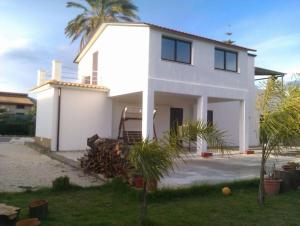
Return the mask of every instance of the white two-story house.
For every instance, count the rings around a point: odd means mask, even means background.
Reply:
[[[52,67],[52,80],[44,81],[44,71],[40,70],[38,74],[38,85],[31,91],[36,93],[37,105],[36,140],[41,144],[48,147],[52,150],[81,150],[86,148],[87,137],[97,134],[102,137],[119,138],[121,129],[132,131],[141,131],[142,137],[147,138],[160,137],[176,124],[181,124],[189,120],[199,120],[215,124],[219,128],[226,131],[228,142],[234,146],[238,146],[241,152],[246,151],[250,145],[258,145],[258,124],[255,107],[254,66],[255,55],[251,54],[252,49],[230,44],[146,23],[103,23],[73,61],[78,64],[78,81],[74,83],[61,81],[61,63],[54,61]],[[124,124],[119,124],[127,109],[140,109],[134,113],[142,120],[124,120]],[[206,152],[207,148],[205,142],[199,141],[197,148],[197,152]]]

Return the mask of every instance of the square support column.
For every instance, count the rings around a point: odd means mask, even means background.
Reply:
[[[202,96],[197,99],[197,121],[200,121],[204,123],[207,123],[207,104],[208,100],[207,96]],[[199,153],[202,155],[207,152],[207,142],[202,139],[197,138],[197,153]]]
[[[152,140],[153,138],[153,121],[154,101],[154,91],[148,87],[143,91],[142,110],[142,138]]]
[[[249,112],[248,105],[249,103],[245,100],[241,100],[240,103],[240,109],[239,128],[239,149],[241,153],[246,153],[249,147]]]

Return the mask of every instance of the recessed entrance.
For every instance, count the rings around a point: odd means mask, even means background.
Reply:
[[[183,122],[183,108],[170,108],[170,128],[171,130],[175,130],[177,127],[178,126],[182,126]]]

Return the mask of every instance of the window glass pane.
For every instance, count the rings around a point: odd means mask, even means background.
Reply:
[[[235,71],[237,71],[237,64],[236,66],[237,60],[237,55],[236,53],[226,52],[226,70]]]
[[[224,51],[215,49],[215,68],[220,69],[225,69],[224,66]]]
[[[187,63],[191,63],[191,43],[179,41],[177,41],[177,45],[176,60],[180,62]]]
[[[175,40],[164,38],[162,38],[162,46],[161,55],[162,59],[173,60],[175,60]]]

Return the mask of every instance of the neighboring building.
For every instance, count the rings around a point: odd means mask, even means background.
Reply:
[[[44,82],[45,72],[39,71],[38,86],[31,91],[36,94],[37,100],[36,135],[37,141],[53,150],[73,150],[86,149],[86,139],[96,133],[100,136],[117,138],[119,134],[119,128],[122,111],[126,106],[137,107],[141,109],[142,120],[130,122],[126,125],[129,131],[142,131],[143,138],[153,138],[154,132],[159,138],[176,123],[180,124],[188,120],[198,120],[212,122],[221,129],[227,131],[228,138],[233,146],[238,146],[241,152],[246,151],[250,145],[258,145],[258,118],[256,114],[255,105],[256,92],[254,84],[255,69],[254,64],[255,55],[249,53],[255,50],[214,40],[145,23],[103,23],[92,38],[76,57],[74,62],[78,64],[78,83],[61,82],[61,63],[53,61],[52,74],[52,80]],[[207,148],[205,142],[198,141],[197,151],[205,152]],[[156,110],[156,115],[153,120],[153,111]],[[155,132],[153,125],[154,120]]]
[[[24,115],[31,111],[34,105],[34,103],[31,98],[29,98],[27,94],[21,93],[1,92],[0,93],[0,109],[3,109],[9,114]]]

